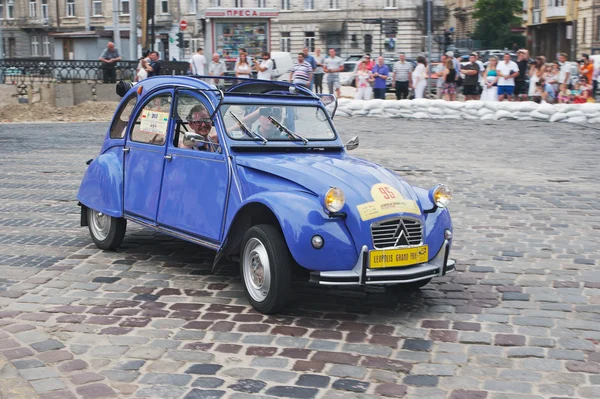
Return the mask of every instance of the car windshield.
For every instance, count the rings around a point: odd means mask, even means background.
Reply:
[[[336,134],[324,109],[316,106],[308,106],[290,105],[286,106],[274,105],[258,105],[224,104],[220,109],[227,133],[230,139],[263,142],[262,137],[268,141],[298,141],[302,143],[318,140],[332,140],[336,138]]]

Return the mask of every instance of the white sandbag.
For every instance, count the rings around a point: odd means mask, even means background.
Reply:
[[[415,112],[412,117],[415,119],[429,119],[431,115],[425,112]]]
[[[499,103],[498,108],[499,112],[501,110],[512,112],[516,112],[520,111],[520,104],[515,102],[511,102],[505,101]]]
[[[548,120],[550,117],[550,115],[543,113],[540,112],[536,110],[535,110],[531,112],[530,113],[529,115],[533,118],[539,120]]]
[[[339,98],[338,101],[338,107],[340,107],[349,103],[353,100],[352,99],[346,98]]]
[[[412,101],[410,100],[402,99],[404,100],[399,100],[395,101],[396,106],[400,109],[412,109]]]
[[[441,107],[429,107],[427,110],[427,112],[433,115],[443,115],[445,110]]]
[[[568,118],[585,117],[585,115],[582,111],[578,110],[573,110],[575,111],[571,111],[567,112],[567,116]]]
[[[473,108],[471,109],[464,109],[462,112],[463,115],[467,114],[468,115],[475,116],[479,117],[478,110]]]
[[[401,110],[394,108],[384,108],[382,109],[383,113],[396,115],[400,113],[401,111]]]
[[[346,107],[354,111],[358,110],[362,110],[364,109],[365,101],[361,100],[353,100],[349,103],[348,103]]]
[[[587,123],[592,124],[600,124],[600,117],[595,117],[597,118],[588,118]]]
[[[443,115],[442,119],[447,120],[461,120],[463,119],[461,115],[455,114],[447,114]]]
[[[594,114],[600,112],[600,104],[590,103],[585,103],[580,105],[580,111],[587,115]]]
[[[549,104],[542,104],[537,107],[537,111],[541,113],[549,115],[552,115],[557,111],[554,107],[556,106]]]
[[[495,113],[496,119],[500,120],[501,119],[514,119],[514,114],[511,112],[504,110],[499,110]]]
[[[353,110],[349,108],[345,105],[345,106],[338,107],[337,111],[335,112],[344,112],[350,114],[352,114]]]
[[[559,111],[562,112],[567,113],[573,111],[580,111],[580,104],[560,104],[562,105],[562,109]]]
[[[520,102],[515,104],[519,104],[519,111],[528,113],[536,110],[540,106],[536,103],[531,101],[528,101],[524,102]]]
[[[413,107],[419,107],[428,108],[430,104],[429,103],[430,100],[426,99],[414,99],[416,100],[412,100],[412,103]]]
[[[348,113],[338,109],[336,112],[335,117],[351,117],[352,115]]]
[[[446,101],[441,99],[430,99],[429,102],[430,107],[445,107]]]
[[[470,101],[466,101],[465,104],[465,108],[468,109],[473,109],[478,110],[484,107],[484,103],[478,100],[474,100]]]
[[[494,112],[496,112],[499,108],[499,102],[495,101],[483,101],[484,107]]]
[[[352,115],[353,117],[360,116],[364,116],[368,115],[369,111],[363,110],[353,110]]]
[[[551,115],[550,114],[549,121],[552,122],[558,122],[567,119],[567,114],[562,112],[557,112]]]
[[[364,109],[368,111],[376,109],[380,109],[383,108],[383,104],[385,103],[385,100],[379,99],[374,99],[366,101],[365,100]]]
[[[495,114],[493,113],[495,112],[487,108],[483,107],[477,111],[477,115],[479,115],[481,117],[485,115]]]
[[[598,112],[590,113],[586,113],[584,112],[585,115],[588,120],[600,117],[600,112],[596,111]]]
[[[494,120],[495,118],[495,113],[491,112],[492,113],[482,115],[480,118],[482,120]]]
[[[469,115],[471,114],[465,113],[462,115],[463,119],[468,120],[479,120],[480,118],[479,116]]]
[[[570,117],[564,121],[568,122],[566,123],[573,123],[582,124],[587,123],[587,118],[584,116],[578,116],[574,117]]]
[[[529,116],[523,116],[525,117],[520,117],[516,119],[519,121],[531,121],[536,120],[533,117]]]
[[[464,109],[465,105],[465,103],[463,102],[453,101],[450,101],[446,102],[446,107],[447,109],[460,110]]]

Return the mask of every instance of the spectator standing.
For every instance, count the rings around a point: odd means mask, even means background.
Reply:
[[[447,57],[443,54],[441,57],[441,62],[436,66],[434,71],[433,72],[437,74],[438,78],[436,84],[436,95],[438,99],[442,99],[444,94],[443,95],[444,77],[444,72],[446,68],[445,64],[446,64]]]
[[[447,53],[446,51],[446,56],[452,59],[453,61],[454,68],[456,72],[457,76],[457,80],[460,75],[461,71],[461,66],[460,62],[458,58],[454,57],[454,52],[452,51],[448,51]]]
[[[363,58],[366,62],[367,60],[367,70],[372,71],[372,69],[376,64],[374,60],[372,59],[370,54],[368,53],[366,53]]]
[[[559,62],[560,70],[558,78],[558,84],[560,85],[565,84],[569,89],[571,74],[571,67],[567,59],[567,55],[564,53],[559,53]]]
[[[290,82],[298,85],[302,85],[308,88],[310,85],[313,70],[311,64],[305,60],[303,52],[298,54],[297,61],[290,70]]]
[[[479,66],[476,61],[476,55],[472,53],[469,57],[469,64],[462,67],[462,70],[465,75],[464,82],[463,93],[465,96],[467,101],[472,100],[479,100],[479,88],[478,90],[479,82]]]
[[[208,67],[208,75],[213,77],[209,83],[213,84],[219,88],[224,87],[224,80],[217,77],[224,76],[227,70],[226,64],[222,59],[221,61],[218,53],[214,53],[212,56],[212,60]]]
[[[389,69],[385,63],[383,56],[379,56],[377,64],[372,68],[372,75],[374,80],[373,89],[374,94],[374,98],[381,99],[385,100],[386,86],[387,79],[389,75]]]
[[[490,57],[488,66],[483,74],[484,87],[480,98],[482,102],[483,101],[498,101],[497,85],[498,81],[497,68],[498,61],[497,57]]]
[[[116,83],[116,63],[121,60],[121,57],[113,42],[109,42],[99,58],[99,60],[101,63],[101,69],[103,72],[103,83]]]
[[[322,85],[324,72],[323,65],[325,57],[321,53],[321,48],[317,47],[315,50],[315,54],[313,58],[315,59],[316,67],[313,73],[314,84],[316,93],[323,93],[323,89]]]
[[[589,84],[594,81],[593,77],[594,73],[594,68],[593,61],[590,60],[589,55],[584,53],[583,55],[582,53],[583,63],[580,67],[580,71],[582,75],[586,77],[587,81],[588,85]]]
[[[336,55],[335,49],[329,49],[329,57],[326,58],[324,62],[324,72],[328,74],[327,81],[329,92],[332,95],[335,89],[336,97],[340,97],[340,84],[339,73],[343,71],[343,60]]]
[[[260,63],[256,62],[257,75],[257,79],[267,80],[271,80],[272,78],[273,66],[273,62],[270,58],[270,52],[262,52],[262,60]]]
[[[205,67],[207,63],[206,57],[203,54],[203,49],[198,47],[196,54],[193,55],[189,61],[189,70],[192,75],[201,75],[201,76],[205,75]]]
[[[248,60],[247,54],[244,52],[240,52],[240,55],[238,60],[236,63],[235,69],[236,77],[241,78],[250,78],[251,76],[251,68],[249,63]]]
[[[310,55],[308,47],[304,47],[302,51],[304,56],[305,61],[309,63],[310,64],[313,71],[316,69],[316,61],[313,56]],[[313,90],[313,87],[314,83],[311,77],[310,85],[309,86],[310,90]]]
[[[529,82],[528,96],[532,96],[539,92],[537,82],[543,78],[545,68],[542,57],[538,56],[533,64],[531,64],[529,74],[530,79]]]
[[[419,99],[424,98],[424,92],[426,87],[427,81],[427,62],[424,56],[418,56],[417,59],[417,66],[412,73],[412,84],[414,89],[415,95],[415,99]]]
[[[513,61],[511,59],[510,53],[505,53],[503,57],[503,61],[499,63],[497,67],[498,85],[497,89],[498,91],[498,100],[502,102],[505,98],[511,100],[514,93],[515,81],[515,77],[517,77],[519,73],[519,69],[516,63]]]
[[[450,57],[446,57],[445,64],[445,68],[442,75],[443,82],[442,91],[445,101],[456,101],[456,72],[453,61]]]
[[[394,82],[395,88],[396,99],[399,100],[404,99],[408,99],[409,91],[411,84],[413,68],[412,64],[405,59],[405,53],[399,53],[399,61],[395,62],[393,68],[393,77],[392,81]]]
[[[144,50],[143,55],[139,60],[136,70],[136,74],[135,81],[139,82],[147,78],[148,77],[148,73],[147,69],[151,60],[148,57],[150,50]]]
[[[527,50],[522,49],[517,51],[518,58],[516,63],[517,65],[519,74],[515,78],[515,87],[514,92],[515,98],[525,102],[528,98],[529,88],[527,85],[527,80],[529,64],[529,54]]]
[[[357,91],[354,99],[371,100],[372,88],[370,83],[373,81],[372,73],[368,69],[368,62],[364,59],[359,65],[357,73],[355,79],[355,83]]]
[[[157,51],[153,51],[149,53],[150,62],[147,71],[148,71],[148,75],[149,77],[156,76],[160,75],[161,65],[161,64],[159,60],[160,57],[158,52]]]
[[[475,57],[476,61],[475,61],[479,67],[478,82],[478,83],[477,87],[479,96],[481,96],[482,90],[484,85],[483,74],[484,73],[486,68],[485,67],[483,63],[479,58],[479,57],[478,53],[474,52]]]

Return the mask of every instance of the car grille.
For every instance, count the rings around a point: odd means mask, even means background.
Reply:
[[[420,220],[407,218],[396,218],[379,222],[373,223],[371,227],[374,248],[379,249],[395,247],[417,246],[422,244],[422,225]]]

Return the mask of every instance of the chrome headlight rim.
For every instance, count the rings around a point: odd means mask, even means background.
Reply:
[[[430,191],[431,194],[430,197],[431,200],[437,208],[447,208],[447,207],[452,199],[452,190],[444,184],[439,184]]]
[[[325,193],[323,197],[323,207],[330,213],[337,213],[341,211],[345,205],[345,195],[343,191],[339,188],[335,187],[330,187]]]

